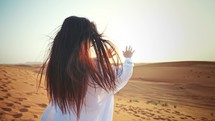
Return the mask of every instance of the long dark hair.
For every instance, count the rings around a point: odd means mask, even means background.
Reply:
[[[63,24],[58,32],[55,37],[52,43],[50,51],[48,58],[41,67],[39,85],[40,87],[43,72],[46,70],[45,77],[45,85],[47,89],[49,100],[55,104],[57,104],[63,113],[70,113],[71,109],[76,114],[78,119],[80,116],[80,112],[81,108],[84,103],[85,96],[89,85],[93,86],[95,88],[99,86],[108,92],[113,92],[116,88],[116,81],[115,83],[116,75],[115,70],[112,69],[112,66],[120,66],[121,62],[120,58],[116,50],[116,48],[110,41],[103,39],[102,34],[99,34],[96,27],[94,23],[85,18],[73,16],[70,16],[64,20]],[[91,56],[90,48],[94,50],[96,56],[97,64]],[[111,50],[116,56],[111,57],[108,50]]]

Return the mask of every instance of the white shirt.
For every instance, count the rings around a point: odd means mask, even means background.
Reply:
[[[79,121],[112,121],[114,108],[114,94],[116,93],[125,86],[132,75],[133,71],[133,67],[134,65],[131,60],[130,58],[126,58],[124,63],[123,64],[123,69],[122,73],[118,76],[117,77],[116,82],[117,80],[117,87],[116,91],[111,93],[107,93],[104,89],[100,88],[96,88],[96,89],[89,86],[86,95],[86,102],[83,106],[80,113],[80,117]],[[57,105],[55,106],[51,102],[45,110],[41,118],[41,121],[77,121],[76,116],[77,115],[73,113],[63,114],[60,109]]]

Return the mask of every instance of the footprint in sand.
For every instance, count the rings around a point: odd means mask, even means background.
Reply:
[[[4,92],[8,92],[8,90],[4,89],[0,91]]]
[[[4,98],[8,98],[8,96],[4,96]]]
[[[23,112],[28,112],[28,109],[26,108],[22,108],[18,111]]]
[[[194,120],[197,119],[189,115],[183,115],[186,116],[186,117]]]
[[[173,121],[171,119],[168,118],[165,120],[169,121]]]
[[[140,117],[140,116],[136,114],[132,114],[136,117]]]
[[[13,111],[12,110],[11,108],[0,108],[3,110],[9,112]]]
[[[36,115],[34,115],[34,118],[38,118],[38,116]]]
[[[7,93],[6,96],[11,97],[11,94],[9,93]]]
[[[176,111],[172,112],[172,114],[180,115],[180,112]]]
[[[3,70],[2,71],[2,72],[7,73],[7,71]]]
[[[189,119],[186,117],[181,117],[179,118],[184,120],[185,119]]]
[[[11,81],[9,81],[6,83],[4,84],[8,84],[7,85],[11,83]]]
[[[16,81],[18,80],[11,78],[11,80]]]
[[[5,83],[1,85],[1,87],[3,90],[6,86],[7,87]]]
[[[21,103],[16,101],[14,103],[22,105],[21,104]]]
[[[13,117],[15,118],[19,118],[23,116],[23,114],[21,113],[16,113],[18,114],[14,114]]]
[[[26,108],[31,108],[31,106],[25,105],[22,106]]]
[[[4,89],[4,88],[1,84],[0,89]]]
[[[147,118],[144,117],[142,117],[140,118],[145,120]]]
[[[33,92],[29,92],[25,93],[27,95],[31,95],[36,93]]]
[[[39,106],[43,108],[47,107],[47,104],[45,104],[41,103],[43,104],[38,104]]]
[[[119,111],[115,111],[116,114],[119,114]]]
[[[5,74],[3,74],[3,76],[8,77],[10,77]]]
[[[13,103],[4,103],[9,107],[10,107],[14,105]]]
[[[19,101],[27,100],[27,98],[17,98],[18,102]]]

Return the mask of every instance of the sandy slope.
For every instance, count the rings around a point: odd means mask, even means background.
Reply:
[[[129,82],[115,97],[115,102],[114,121],[157,121],[155,120],[178,121],[209,121],[207,120],[215,121],[215,63],[203,62],[182,62],[178,63],[174,62],[174,63],[144,64],[139,64],[135,66],[132,78]],[[0,121],[22,120],[31,121],[39,119],[45,107],[47,106],[48,102],[44,88],[40,88],[39,92],[36,92],[36,79],[38,68],[38,66],[10,65],[0,65]]]
[[[19,119],[28,120],[39,120],[39,118],[42,112],[47,105],[47,100],[46,95],[44,89],[40,89],[40,90],[37,94],[36,91],[36,85],[35,81],[36,77],[36,74],[33,67],[23,66],[0,66],[0,119],[3,121],[10,121],[13,119],[21,120]]]

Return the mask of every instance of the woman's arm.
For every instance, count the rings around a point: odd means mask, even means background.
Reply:
[[[117,75],[117,77],[116,81],[117,87],[114,93],[116,93],[124,87],[127,83],[131,77],[133,73],[133,67],[134,65],[131,59],[131,56],[132,58],[134,52],[130,46],[128,48],[127,46],[124,52],[123,50],[123,56],[126,58],[122,66],[120,67],[119,68],[119,75]]]

